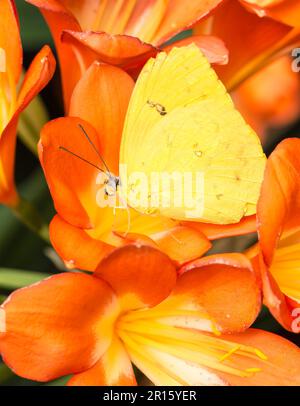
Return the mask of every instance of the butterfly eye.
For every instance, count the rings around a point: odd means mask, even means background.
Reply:
[[[104,182],[105,186],[106,184],[105,189],[105,194],[108,196],[114,196],[116,193],[117,189],[120,184],[120,180],[119,177],[115,177],[113,176]]]

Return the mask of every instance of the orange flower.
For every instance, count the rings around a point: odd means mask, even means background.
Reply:
[[[49,47],[45,46],[34,59],[23,81],[21,88],[18,93],[17,88],[20,77],[22,66],[22,48],[17,17],[13,2],[9,0],[3,0],[0,4],[0,19],[1,23],[0,44],[0,202],[9,205],[14,206],[18,204],[18,196],[15,188],[14,179],[14,167],[16,136],[18,120],[19,115],[27,106],[30,102],[48,82],[52,77],[55,67],[55,61]]]
[[[150,57],[155,55],[164,43],[178,33],[190,27],[217,7],[224,0],[211,0],[203,2],[203,0],[139,0],[95,0],[91,1],[83,0],[78,1],[52,0],[26,0],[30,3],[39,7],[49,26],[56,44],[61,66],[66,109],[68,110],[69,102],[73,89],[80,77],[93,61],[98,60],[121,67],[135,76],[142,66]],[[227,63],[227,50],[222,41],[215,38],[199,36],[176,44],[180,46],[185,45],[189,42],[196,42],[207,55],[212,62]]]
[[[299,44],[300,36],[300,4],[299,0],[284,1],[242,1],[230,0],[223,3],[209,19],[200,24],[195,30],[196,35],[203,33],[217,36],[224,41],[229,51],[229,63],[225,66],[217,66],[216,69],[220,77],[225,84],[228,90],[232,90],[251,75],[264,65],[268,63],[275,57],[295,47]]]
[[[299,117],[300,111],[300,78],[298,73],[292,71],[291,67],[292,59],[288,56],[283,56],[262,69],[243,83],[232,95],[235,102],[236,106],[248,123],[260,136],[262,140],[264,140],[268,130],[276,128],[283,128],[292,123]]]
[[[283,326],[289,330],[299,333],[299,327],[297,323],[299,313],[295,308],[300,308],[300,216],[300,160],[299,156],[300,146],[300,139],[288,139],[281,142],[270,156],[267,163],[264,179],[258,204],[257,214],[259,241],[259,245],[249,250],[248,256],[254,258],[253,261],[261,275],[265,302],[272,313]]]
[[[40,155],[45,174],[58,214],[53,220],[50,227],[50,238],[56,250],[68,266],[93,271],[103,256],[116,247],[134,241],[144,241],[159,248],[180,264],[199,257],[211,247],[209,240],[226,236],[244,234],[255,230],[255,216],[244,219],[238,224],[227,226],[206,225],[175,221],[164,217],[143,215],[132,209],[115,209],[111,207],[100,208],[97,202],[97,194],[101,188],[97,184],[99,157],[78,126],[82,124],[96,148],[112,173],[118,175],[120,141],[125,117],[134,82],[130,76],[119,68],[94,62],[75,87],[70,104],[70,117],[62,118],[50,122],[41,130]],[[96,166],[96,168],[62,150],[61,146],[70,150]]]
[[[183,268],[179,277],[168,257],[151,247],[133,245],[117,249],[101,262],[93,276],[80,273],[65,273],[51,277],[37,284],[14,292],[0,308],[0,350],[4,361],[19,375],[33,380],[48,381],[64,375],[72,375],[68,385],[137,385],[132,368],[132,362],[156,385],[291,385],[300,383],[300,352],[297,347],[285,340],[272,334],[253,329],[243,332],[254,320],[260,308],[260,293],[249,261],[241,254],[207,257]]]

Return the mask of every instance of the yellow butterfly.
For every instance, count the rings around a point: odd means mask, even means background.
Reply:
[[[154,59],[150,59],[144,67],[136,83],[129,105],[123,133],[120,151],[120,181],[122,192],[129,206],[142,213],[160,215],[178,220],[187,220],[226,224],[238,222],[241,218],[255,213],[266,160],[258,137],[235,108],[229,95],[206,59],[195,45],[185,47],[175,48],[168,54],[162,52]]]

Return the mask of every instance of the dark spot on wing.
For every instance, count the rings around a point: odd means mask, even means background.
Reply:
[[[150,100],[147,100],[147,104],[152,108],[155,108],[158,113],[162,116],[166,115],[167,113],[166,108],[162,105],[159,103],[154,102]]]

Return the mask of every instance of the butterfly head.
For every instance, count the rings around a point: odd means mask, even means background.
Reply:
[[[120,178],[110,173],[109,172],[108,177],[105,182],[105,194],[108,196],[114,196],[116,193],[120,184]]]

